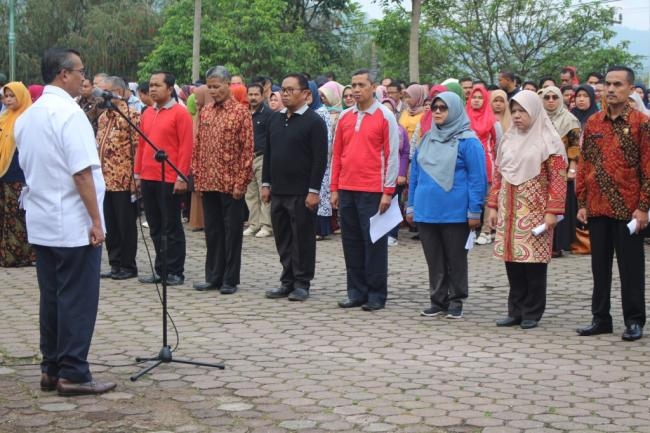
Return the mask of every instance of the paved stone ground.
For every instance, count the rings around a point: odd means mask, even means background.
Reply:
[[[579,339],[573,329],[588,322],[591,284],[589,257],[570,256],[553,261],[550,267],[547,311],[539,328],[531,330],[495,328],[494,321],[505,313],[507,285],[503,263],[491,257],[491,247],[476,247],[470,254],[470,295],[462,321],[419,317],[419,310],[428,306],[427,275],[421,246],[403,230],[399,246],[390,249],[390,298],[386,310],[371,313],[337,308],[336,301],[344,296],[345,275],[339,236],[318,243],[317,274],[310,299],[304,303],[264,299],[263,289],[276,285],[280,268],[272,239],[245,239],[241,290],[231,296],[193,291],[191,284],[203,277],[204,244],[201,233],[188,233],[187,284],[169,289],[169,305],[180,339],[175,357],[207,362],[225,361],[226,370],[165,363],[135,383],[128,379],[141,368],[133,362],[136,356],[156,354],[161,346],[161,310],[155,288],[133,281],[103,281],[98,321],[90,357],[96,378],[118,382],[118,391],[97,397],[64,398],[38,390],[38,293],[33,268],[0,270],[0,432],[227,432],[231,433],[344,432],[454,433],[567,432],[650,432],[650,337],[630,344],[619,339],[623,328],[618,293],[612,303],[616,334]],[[145,270],[145,249],[138,250],[141,272]],[[176,337],[172,329],[169,344],[176,345]],[[614,292],[619,287],[615,271]]]

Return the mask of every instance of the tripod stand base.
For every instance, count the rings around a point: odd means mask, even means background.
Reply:
[[[131,381],[135,381],[145,374],[149,372],[163,363],[173,363],[171,362],[200,366],[217,368],[222,370],[225,369],[225,365],[221,363],[205,363],[180,359],[173,359],[172,352],[170,346],[163,346],[160,351],[157,357],[147,358],[136,357],[136,362],[144,362],[153,361],[154,363],[129,378]]]

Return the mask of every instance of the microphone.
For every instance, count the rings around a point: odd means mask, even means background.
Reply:
[[[111,92],[95,87],[92,91],[92,96],[96,98],[102,98],[106,100],[115,99],[124,100],[126,99],[122,97]]]

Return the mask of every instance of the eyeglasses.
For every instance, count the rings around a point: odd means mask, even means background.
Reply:
[[[543,98],[543,99],[548,101],[549,100],[557,100],[560,98],[556,95],[545,95]]]
[[[284,94],[285,93],[289,94],[293,93],[297,91],[299,92],[300,91],[307,90],[305,89],[297,88],[299,89],[290,88],[282,88],[281,87],[280,92]]]
[[[72,71],[80,73],[83,76],[85,76],[85,68],[81,68],[79,69],[65,69],[67,70],[72,72]]]
[[[431,111],[434,112],[438,111],[439,112],[443,113],[447,111],[448,109],[449,108],[445,105],[435,104],[436,105],[431,105]]]

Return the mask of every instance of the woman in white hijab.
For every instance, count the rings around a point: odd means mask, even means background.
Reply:
[[[541,99],[532,91],[525,90],[516,94],[511,100],[512,126],[506,133],[498,149],[492,187],[488,198],[489,222],[496,230],[494,254],[504,260],[510,287],[508,298],[508,316],[497,322],[497,326],[512,326],[519,325],[524,329],[535,328],[545,309],[547,265],[551,258],[553,230],[557,222],[557,216],[564,213],[566,190],[566,178],[567,158],[564,144],[543,107]],[[532,229],[545,224],[545,230],[537,236]]]

